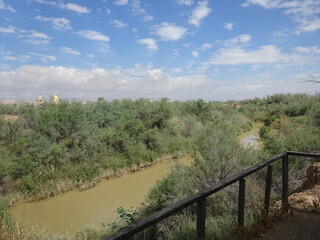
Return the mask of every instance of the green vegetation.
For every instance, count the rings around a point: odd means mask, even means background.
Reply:
[[[232,107],[212,102],[207,103],[201,100],[186,102],[169,102],[167,98],[152,102],[144,99],[134,100],[117,100],[110,103],[101,99],[97,102],[85,104],[62,102],[58,104],[46,104],[38,106],[28,105],[0,105],[0,116],[16,116],[15,120],[7,120],[3,117],[0,121],[1,134],[0,139],[0,167],[1,171],[0,180],[1,184],[0,193],[7,196],[27,197],[31,199],[39,199],[53,195],[101,178],[107,172],[116,174],[120,170],[133,168],[154,162],[157,157],[168,154],[178,156],[182,153],[192,152],[194,150],[196,137],[206,125],[226,121],[233,125],[234,131],[241,132],[241,126],[251,123],[249,119],[241,115]]]
[[[302,94],[290,95],[281,95],[268,96],[264,99],[254,99],[240,102],[239,113],[248,118],[253,122],[261,122],[265,124],[260,128],[260,136],[264,142],[264,148],[259,151],[251,149],[243,149],[236,140],[237,129],[227,121],[212,121],[205,124],[197,136],[195,160],[192,167],[178,167],[157,184],[149,193],[146,200],[146,206],[151,211],[160,209],[209,186],[260,161],[264,160],[271,155],[287,150],[295,151],[320,152],[320,132],[318,120],[320,105],[320,96],[314,97]],[[234,239],[234,229],[236,228],[237,196],[237,186],[232,186],[208,198],[207,203],[207,239]],[[264,183],[264,173],[259,173],[247,178],[246,211],[246,226],[252,226],[251,230],[243,232],[243,238],[248,239],[256,233],[256,222],[261,220],[260,211],[263,205]],[[195,216],[195,209],[190,208],[183,213],[157,226],[157,234],[163,235],[165,239],[196,239]],[[291,160],[292,170],[297,171],[306,165]],[[280,173],[275,172],[276,183]],[[280,190],[275,185],[274,192]],[[235,239],[239,239],[238,234]]]
[[[100,99],[96,102],[87,104],[75,103],[45,104],[40,106],[26,105],[17,106],[11,105],[0,105],[0,115],[19,116],[14,120],[0,119],[0,195],[9,197],[11,201],[15,198],[27,197],[31,199],[44,198],[100,179],[108,174],[153,163],[158,157],[169,154],[176,157],[183,153],[190,153],[195,158],[192,166],[178,166],[152,189],[146,198],[144,210],[139,213],[132,209],[118,209],[120,220],[94,229],[90,228],[74,234],[75,239],[97,239],[102,235],[125,225],[153,211],[160,209],[222,180],[276,153],[286,150],[320,152],[320,96],[310,96],[303,94],[288,95],[278,94],[261,99],[242,100],[238,109],[234,103],[205,102],[201,100],[182,102],[171,102],[164,98],[158,101],[149,101],[145,99],[131,100],[118,100],[110,102]],[[231,237],[232,230],[235,225],[234,214],[237,210],[237,186],[232,186],[208,199],[208,239],[215,237],[227,239]],[[150,237],[155,233],[165,239],[194,239],[196,232],[194,222],[194,208],[190,208],[175,216],[164,221],[144,234]],[[257,213],[262,207],[264,174],[260,173],[248,178],[247,200],[248,212],[246,222],[251,225],[261,216]],[[259,135],[264,142],[264,149],[259,150],[243,148],[236,138],[241,132],[250,130],[255,122],[263,122]],[[5,203],[0,203],[1,232],[10,236],[15,223],[7,217]]]

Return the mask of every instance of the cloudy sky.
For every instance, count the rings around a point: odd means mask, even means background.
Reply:
[[[155,1],[138,0],[0,0],[0,99],[33,100],[40,95],[46,98],[54,94],[70,99],[95,99],[100,96],[110,99],[146,97],[154,99],[165,97],[175,100],[199,99],[216,100],[241,99],[266,96],[275,93],[305,93],[314,94],[320,92],[319,85],[300,82],[311,74],[319,73],[320,65],[320,0],[159,0]]]

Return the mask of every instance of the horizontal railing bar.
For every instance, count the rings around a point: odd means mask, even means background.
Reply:
[[[200,200],[213,194],[214,193],[219,191],[247,176],[259,170],[283,157],[287,155],[287,152],[283,152],[270,158],[247,169],[224,180],[202,191],[192,195],[189,197],[176,203],[150,215],[142,220],[119,231],[101,239],[103,240],[107,240],[126,239],[131,236],[145,229],[166,218],[195,203]]]
[[[288,155],[298,156],[307,157],[320,158],[320,154],[314,153],[308,153],[300,152],[288,151],[288,153],[287,151]]]

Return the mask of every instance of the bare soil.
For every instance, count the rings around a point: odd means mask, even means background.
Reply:
[[[318,184],[312,188],[299,193],[292,194],[289,198],[289,202],[291,206],[291,212],[288,217],[278,221],[273,224],[273,228],[266,233],[261,235],[257,240],[320,240],[320,185]]]
[[[299,211],[293,210],[292,214],[286,219],[277,221],[271,230],[257,238],[257,240],[320,240],[320,214],[304,211]]]

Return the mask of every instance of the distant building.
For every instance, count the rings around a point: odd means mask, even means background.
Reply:
[[[55,96],[52,96],[52,103],[59,103],[60,101],[59,97],[57,95],[53,95]]]
[[[40,95],[37,99],[37,104],[40,105],[44,103],[44,98],[41,96]]]

